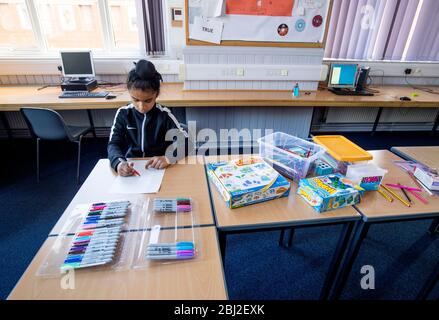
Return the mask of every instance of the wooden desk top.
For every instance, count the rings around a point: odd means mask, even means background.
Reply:
[[[392,147],[392,151],[404,158],[414,161],[418,162],[427,166],[434,169],[439,169],[439,146],[429,146],[425,147]]]
[[[210,107],[243,106],[277,106],[302,107],[306,106],[315,107],[439,107],[439,99],[437,95],[413,89],[406,86],[392,86],[376,87],[380,92],[371,97],[363,96],[338,96],[326,90],[321,90],[305,95],[304,91],[299,98],[293,98],[290,91],[251,91],[227,90],[183,91],[183,83],[163,83],[158,102],[168,107]],[[35,107],[44,107],[58,110],[85,109],[112,109],[125,105],[131,100],[127,92],[117,93],[116,99],[108,100],[101,98],[67,99],[59,99],[60,87],[50,87],[40,90],[38,86],[0,86],[0,111],[18,111],[22,106]],[[415,92],[420,95],[409,101],[400,101],[400,96],[409,96]],[[429,87],[435,90],[439,90],[435,87]]]
[[[360,214],[352,207],[347,207],[336,210],[323,213],[318,213],[311,207],[297,194],[297,183],[291,182],[290,196],[235,209],[230,209],[213,184],[209,180],[214,206],[214,211],[216,216],[218,228],[231,230],[236,229],[250,229],[288,225],[308,225],[322,223],[334,223],[346,221],[360,220]],[[242,156],[237,155],[233,156],[222,156],[218,157],[214,156],[206,157],[207,162],[241,158]]]
[[[194,208],[193,213],[196,225],[205,225],[214,224],[211,208],[204,167],[201,159],[197,165],[195,156],[191,156],[166,169],[160,190],[157,194],[110,194],[109,189],[117,175],[114,172],[110,166],[108,159],[100,159],[96,165],[50,233],[50,235],[56,235],[62,232],[73,233],[77,229],[79,221],[78,219],[71,220],[72,212],[78,204],[85,204],[100,201],[105,201],[115,199],[126,199],[135,202],[146,200],[155,197],[191,197],[194,201]],[[167,219],[165,214],[160,224],[164,226],[174,226],[174,219]],[[192,225],[189,218],[186,225]],[[185,225],[184,220],[180,224]]]
[[[183,299],[187,300],[198,299],[206,300],[211,299],[227,299],[227,295],[215,227],[203,227],[198,229],[200,248],[199,255],[195,259],[173,263],[154,263],[145,269],[131,269],[124,271],[115,271],[110,269],[100,270],[84,269],[75,271],[75,289],[62,289],[60,285],[61,278],[46,278],[36,276],[36,272],[47,255],[56,238],[52,237],[47,239],[7,299],[40,299],[44,300],[51,299],[97,299],[101,300],[124,299],[146,299],[150,300],[157,299]],[[135,236],[139,232],[130,232],[128,236]],[[71,241],[71,237],[67,237],[65,241]]]
[[[365,220],[390,220],[403,218],[422,217],[426,217],[439,214],[439,197],[435,196],[429,196],[424,190],[421,194],[424,198],[428,200],[430,204],[424,204],[413,196],[409,194],[413,201],[411,208],[406,206],[396,199],[391,203],[386,200],[378,192],[370,191],[365,194],[361,203],[356,206],[364,216]],[[388,170],[388,173],[384,176],[383,183],[391,183],[395,184],[399,182],[403,185],[417,187],[409,176],[401,169],[391,162],[395,160],[400,160],[402,159],[389,151],[385,150],[378,151],[369,151],[374,157],[373,162],[380,167]],[[394,191],[404,199],[404,195],[397,189],[389,188]]]

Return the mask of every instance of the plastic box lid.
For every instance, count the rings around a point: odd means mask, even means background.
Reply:
[[[373,156],[369,153],[348,139],[343,136],[339,135],[325,135],[321,136],[314,136],[313,141],[324,147],[328,153],[338,161],[344,161],[353,162],[373,160]]]

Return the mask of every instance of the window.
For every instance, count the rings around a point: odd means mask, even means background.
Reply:
[[[24,0],[7,0],[9,1],[0,0],[0,50],[10,50],[11,48],[24,49],[37,49],[37,44],[33,30],[29,14]]]
[[[83,0],[79,1],[63,0],[37,0],[37,11],[42,31],[48,50],[67,49],[83,49],[87,48],[96,49],[103,49],[104,47],[100,15],[97,0]]]
[[[378,60],[417,61],[439,61],[439,12],[439,1],[434,0],[334,0],[331,19],[325,51],[325,57],[335,59]]]
[[[128,52],[127,53],[140,52],[139,36],[136,4],[136,0],[0,0],[0,52],[24,52],[31,50],[51,54],[63,49],[92,49],[97,52],[106,53]]]
[[[120,49],[125,48],[135,48],[139,46],[138,30],[137,21],[137,16],[136,9],[134,1],[118,0],[109,0],[109,5],[111,20],[113,27],[113,39],[115,47]]]

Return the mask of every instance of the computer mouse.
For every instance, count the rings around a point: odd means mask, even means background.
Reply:
[[[104,98],[108,100],[116,98],[116,95],[108,95]]]
[[[404,96],[400,97],[400,100],[403,101],[411,101],[411,98],[410,98],[406,96]]]

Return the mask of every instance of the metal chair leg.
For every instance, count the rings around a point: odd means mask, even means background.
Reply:
[[[80,178],[80,163],[81,151],[81,147],[82,135],[80,135],[78,141],[78,155],[77,168],[77,172],[76,179],[78,184],[79,184]]]
[[[40,179],[40,163],[39,148],[40,138],[37,138],[36,141],[36,163],[37,183],[39,183]]]

